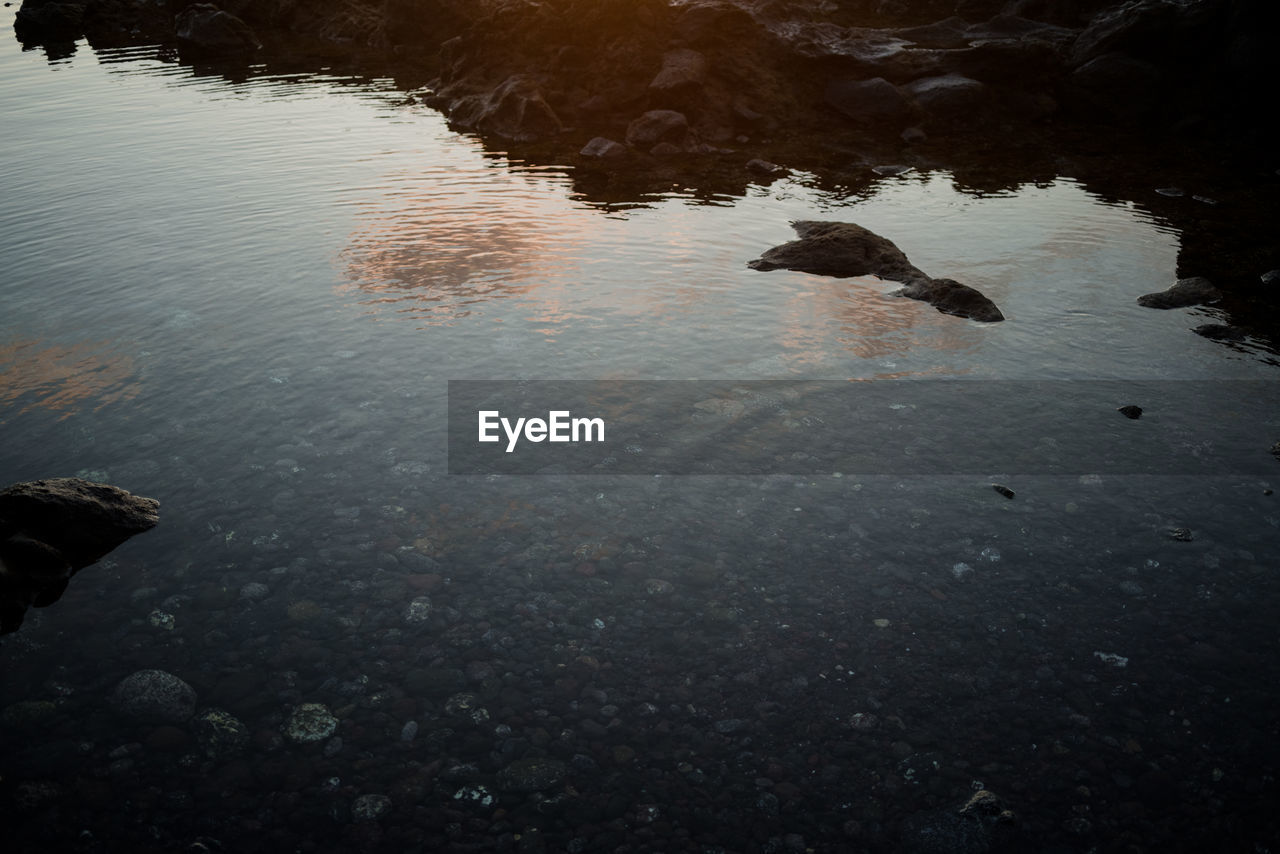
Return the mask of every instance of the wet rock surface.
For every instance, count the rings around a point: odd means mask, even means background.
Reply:
[[[0,634],[18,630],[29,607],[45,607],[59,600],[73,575],[106,555],[133,536],[151,529],[158,523],[158,501],[133,495],[116,487],[76,478],[58,478],[16,484],[0,491]]]
[[[1160,309],[1171,309],[1212,303],[1222,299],[1222,293],[1205,277],[1189,277],[1180,279],[1164,291],[1146,294],[1137,298],[1138,304],[1144,307]]]
[[[999,322],[1005,318],[995,304],[977,290],[949,279],[934,279],[912,265],[902,251],[890,240],[852,223],[801,221],[792,224],[800,239],[770,249],[747,266],[762,271],[785,269],[838,277],[872,276],[905,284],[900,295],[930,303],[941,312],[983,322]]]

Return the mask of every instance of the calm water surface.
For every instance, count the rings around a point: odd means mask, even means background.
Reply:
[[[1276,368],[1248,342],[1232,349],[1190,333],[1213,310],[1148,311],[1133,300],[1173,281],[1180,236],[1131,202],[1103,203],[1069,176],[999,194],[965,193],[947,172],[909,173],[848,198],[802,174],[711,200],[678,186],[637,206],[607,206],[576,193],[568,169],[529,166],[486,151],[385,82],[251,70],[236,82],[156,59],[155,48],[90,51],[55,61],[12,45],[0,51],[0,474],[4,482],[78,474],[161,499],[161,525],[77,577],[67,594],[0,645],[4,794],[22,845],[91,850],[178,850],[199,839],[227,850],[911,851],[902,834],[985,785],[1016,813],[1021,850],[1271,850],[1280,840],[1268,803],[1275,799],[1279,511],[1266,449],[1280,434],[1278,399],[1254,381],[1247,402],[1229,380],[1274,381]],[[1023,476],[1014,465],[974,476],[470,477],[447,475],[444,413],[448,380],[517,379],[1063,380],[1220,380],[1221,393],[1180,405],[1187,452],[1256,447],[1258,476]],[[893,239],[921,269],[979,286],[1009,319],[981,326],[892,295],[889,283],[747,269],[799,219],[851,220]],[[248,730],[244,746],[210,742],[198,725],[135,724],[110,709],[116,683],[144,667],[174,672]],[[299,745],[281,735],[302,703],[323,703],[340,721],[332,738]],[[991,418],[1046,429],[1012,400]],[[1144,420],[1159,425],[1161,400],[1141,399]],[[535,764],[547,780],[512,781]]]

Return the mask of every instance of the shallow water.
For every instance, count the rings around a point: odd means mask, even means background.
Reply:
[[[67,594],[0,645],[5,787],[24,844],[171,848],[204,837],[229,849],[690,851],[899,850],[905,822],[990,787],[1015,811],[1023,850],[1264,850],[1280,841],[1266,803],[1276,797],[1276,502],[1269,446],[1280,434],[1268,354],[1192,335],[1214,309],[1154,312],[1133,301],[1173,281],[1180,235],[1136,202],[1101,201],[1070,175],[1000,193],[973,193],[947,172],[911,172],[849,197],[802,173],[722,199],[677,187],[640,205],[608,206],[579,192],[568,169],[522,164],[485,150],[386,82],[253,70],[234,82],[159,59],[154,48],[78,52],[55,62],[12,45],[0,52],[0,260],[0,474],[4,482],[77,474],[161,499],[161,525],[77,576]],[[1175,429],[1174,455],[1228,454],[1231,476],[1138,460],[1118,475],[1068,463],[1050,474],[1016,461],[958,475],[840,471],[752,476],[449,475],[445,413],[449,380],[1053,380],[1068,398],[1095,380],[1142,381],[1144,418],[1131,426]],[[920,269],[980,287],[1009,320],[977,325],[892,295],[891,283],[748,270],[746,262],[789,237],[795,219],[853,220],[894,240]],[[205,750],[193,727],[134,723],[110,710],[116,683],[143,668],[169,670],[252,734],[243,750]],[[1082,424],[1012,399],[990,414],[1002,430],[1066,442]],[[324,703],[340,720],[336,741],[294,745],[280,730],[300,703]],[[511,763],[544,756],[565,763],[564,776],[537,793],[501,790]],[[903,407],[883,414],[886,435],[938,386],[900,382]],[[390,813],[361,821],[357,797],[390,796]],[[1170,392],[1182,380],[1202,380],[1192,401]]]

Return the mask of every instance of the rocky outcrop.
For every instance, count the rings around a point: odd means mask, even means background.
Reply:
[[[897,294],[929,303],[941,312],[982,322],[998,322],[1005,318],[993,302],[977,290],[950,279],[934,279],[911,264],[903,252],[891,241],[856,224],[836,222],[802,221],[792,224],[799,239],[770,249],[747,266],[762,271],[785,269],[837,277],[873,276],[905,284]]]
[[[43,607],[58,601],[74,573],[94,563],[134,535],[153,528],[158,522],[158,501],[131,494],[115,487],[75,478],[61,478],[19,483],[0,492],[0,634],[18,630],[29,607]]]

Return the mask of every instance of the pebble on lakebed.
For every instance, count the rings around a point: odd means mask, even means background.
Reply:
[[[112,696],[112,705],[124,716],[146,723],[181,723],[191,718],[196,706],[196,693],[192,687],[180,678],[165,671],[150,669],[135,672],[122,680],[116,687]]]
[[[283,726],[283,732],[289,739],[297,743],[306,743],[320,741],[326,739],[336,731],[338,721],[322,703],[304,703],[297,707]]]

